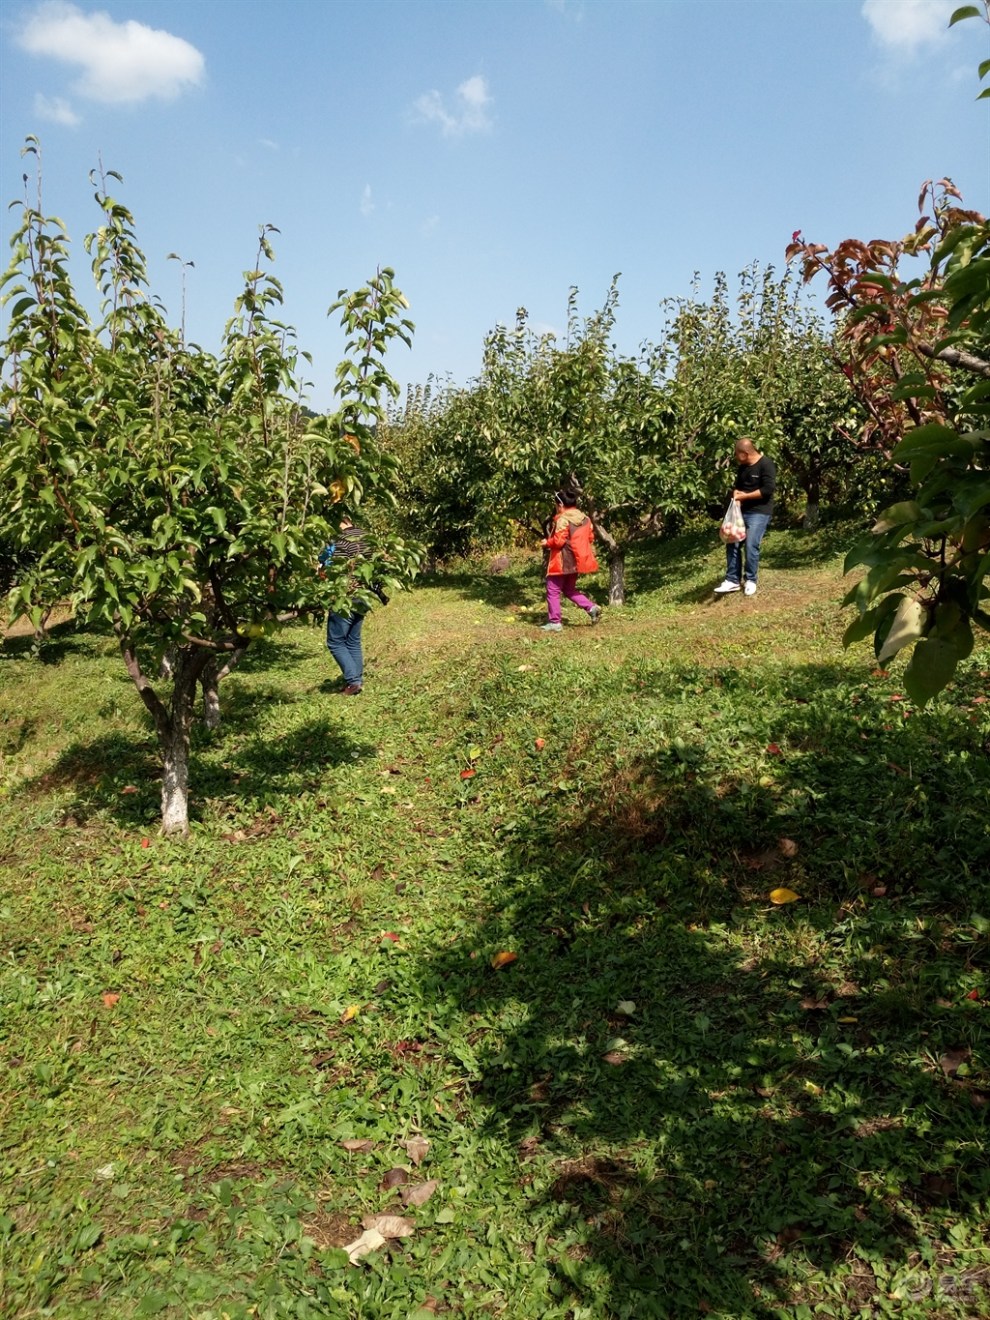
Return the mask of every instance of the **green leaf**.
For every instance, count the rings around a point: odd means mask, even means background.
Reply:
[[[956,647],[939,638],[926,638],[917,643],[904,675],[905,688],[912,700],[919,706],[923,706],[946,687],[954,675],[959,659]]]
[[[981,11],[974,5],[966,5],[956,9],[951,15],[948,26],[950,27],[961,21],[971,18],[981,18]]]
[[[895,528],[916,522],[924,516],[924,512],[915,500],[900,502],[890,507],[881,513],[872,529],[873,533],[879,533],[889,531]]]

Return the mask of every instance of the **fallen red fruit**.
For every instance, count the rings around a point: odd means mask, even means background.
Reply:
[[[766,750],[767,754],[774,755],[782,755],[781,750],[776,743],[771,743],[767,745]]]
[[[463,781],[475,776],[477,772],[474,768],[469,767],[460,772],[460,777]]]
[[[537,738],[534,743],[536,750],[540,751],[544,748],[545,744],[545,740],[542,738]]]
[[[981,996],[979,990],[975,988],[966,994],[965,998],[972,1001],[978,1001]]]
[[[147,838],[142,838],[140,847],[145,848],[150,847],[150,840]]]

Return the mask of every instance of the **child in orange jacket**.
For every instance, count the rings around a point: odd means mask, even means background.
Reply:
[[[554,513],[547,526],[547,534],[541,543],[546,549],[546,587],[548,622],[541,627],[545,632],[562,630],[561,613],[562,597],[566,597],[588,614],[593,625],[601,618],[601,608],[575,588],[578,574],[598,571],[598,564],[592,549],[594,534],[591,519],[577,508],[577,495],[571,488],[564,488],[556,493]]]

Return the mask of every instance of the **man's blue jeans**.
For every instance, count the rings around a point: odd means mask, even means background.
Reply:
[[[770,520],[770,514],[746,512],[744,507],[742,515],[746,528],[746,540],[741,543],[726,543],[727,564],[726,575],[727,580],[739,584],[742,577],[742,553],[745,549],[745,578],[756,584],[759,565],[761,543]]]
[[[345,685],[361,685],[363,680],[363,659],[361,633],[365,615],[363,611],[345,615],[329,612],[327,620],[326,644],[342,673]]]

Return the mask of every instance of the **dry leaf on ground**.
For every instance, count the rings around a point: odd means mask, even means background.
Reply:
[[[357,1263],[361,1258],[385,1245],[386,1239],[380,1232],[373,1228],[365,1231],[353,1242],[344,1247],[352,1264]]]
[[[416,1137],[400,1143],[407,1152],[412,1163],[418,1167],[423,1161],[429,1151],[431,1143],[427,1139],[420,1137]]]
[[[407,1188],[400,1193],[400,1198],[407,1207],[417,1207],[426,1203],[434,1193],[439,1185],[435,1179]]]
[[[409,1219],[393,1215],[373,1215],[362,1218],[362,1224],[366,1229],[381,1235],[383,1239],[408,1237],[415,1232],[415,1224]]]

